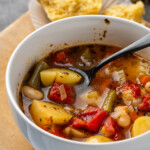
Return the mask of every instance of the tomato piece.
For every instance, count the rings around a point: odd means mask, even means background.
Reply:
[[[118,140],[121,139],[121,136],[119,132],[116,132],[112,137],[116,142]]]
[[[115,140],[119,140],[120,138],[120,132],[119,134],[120,130],[120,129],[116,122],[115,122],[111,116],[109,116],[109,118],[108,116],[104,122],[105,129],[107,133],[108,133],[113,136],[111,137]]]
[[[150,93],[148,93],[148,94],[144,96],[144,99],[142,103],[138,105],[138,108],[139,110],[148,111],[150,110]]]
[[[121,88],[120,86],[117,90],[121,92],[125,91],[130,89],[129,85],[130,87],[130,83],[129,82],[125,82]]]
[[[114,125],[115,125],[114,121],[110,115],[109,118],[108,116],[104,123],[105,129],[106,127],[107,132],[114,134],[115,134],[115,130]]]
[[[50,133],[55,135],[58,136],[65,138],[66,138],[65,134],[63,132],[63,128],[59,127],[60,126],[56,126],[52,128],[50,132]]]
[[[118,91],[122,92],[128,90],[132,90],[132,93],[135,98],[136,98],[141,95],[141,90],[138,84],[135,83],[125,82],[123,86],[119,88],[118,87]]]
[[[42,129],[46,131],[48,131],[48,127],[46,126],[41,126]]]
[[[68,104],[72,104],[74,102],[75,98],[75,92],[73,88],[69,86],[64,84],[54,83],[51,89],[50,90],[48,97],[50,100],[60,103]],[[62,94],[60,90],[60,86],[63,85],[65,94],[66,96],[65,95],[63,99],[62,97]]]
[[[136,84],[134,83],[130,85],[130,89],[132,89],[133,96],[136,98],[141,95],[141,90],[139,86]]]
[[[54,59],[56,63],[67,64],[65,63],[70,63],[71,62],[69,58],[68,57],[65,52],[59,52],[55,55],[55,59]]]
[[[150,82],[150,76],[148,75],[144,75],[146,76],[141,76],[139,79],[141,84],[145,85],[149,80]]]
[[[83,127],[89,130],[90,131],[91,131],[95,132],[99,130],[100,126],[107,115],[107,114],[104,110],[94,107],[91,106],[87,108],[83,113],[79,115],[80,118],[73,120],[72,126],[75,127],[80,128],[78,127]]]

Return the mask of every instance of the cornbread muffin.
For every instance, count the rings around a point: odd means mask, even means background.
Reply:
[[[136,4],[132,4],[128,6],[119,5],[115,5],[105,10],[103,13],[105,15],[113,16],[127,19],[138,22],[139,23],[143,23],[143,20],[142,15],[144,15],[145,11],[143,2],[142,1],[138,1]]]
[[[94,14],[98,14],[101,9],[102,5],[102,0],[38,0],[44,8],[45,11],[48,17],[51,21],[53,21],[64,18],[74,16],[83,15]]]

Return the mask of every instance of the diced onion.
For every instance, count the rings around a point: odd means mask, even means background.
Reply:
[[[67,97],[66,91],[63,84],[62,85],[61,84],[59,88],[60,96],[62,101],[66,99]]]

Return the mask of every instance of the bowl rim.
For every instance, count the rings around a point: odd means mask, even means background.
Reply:
[[[125,23],[130,25],[134,25],[135,27],[139,27],[144,30],[150,32],[150,30],[147,26],[146,28],[145,26],[130,20],[125,19],[111,16],[97,15],[83,15],[79,16],[76,16],[70,17],[53,22],[49,22],[51,23],[45,25],[34,31],[30,34],[23,40],[20,43],[13,52],[9,60],[6,70],[5,84],[9,102],[11,103],[13,107],[23,120],[29,125],[34,128],[38,132],[56,140],[61,140],[59,141],[64,142],[72,144],[94,146],[101,146],[114,145],[132,142],[140,138],[140,139],[146,135],[150,134],[150,130],[145,133],[138,136],[123,140],[119,141],[102,143],[89,143],[72,140],[63,138],[52,134],[42,129],[38,126],[25,115],[20,108],[13,95],[12,89],[10,87],[11,74],[10,70],[15,57],[17,54],[17,53],[21,48],[23,43],[32,38],[32,36],[36,35],[36,33],[41,32],[43,29],[48,28],[52,25],[55,24],[64,23],[67,21],[77,20],[79,21],[84,19],[88,19],[92,18],[104,20],[106,18],[119,23]],[[24,137],[26,136],[23,133]],[[21,129],[20,130],[22,133]],[[14,119],[14,116],[13,117]]]

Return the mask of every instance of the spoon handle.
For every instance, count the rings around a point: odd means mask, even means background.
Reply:
[[[134,42],[128,46],[119,51],[108,57],[95,66],[93,72],[95,73],[101,68],[105,65],[112,61],[117,59],[130,53],[140,50],[149,46],[150,46],[150,33],[149,33],[143,37],[135,42]]]

